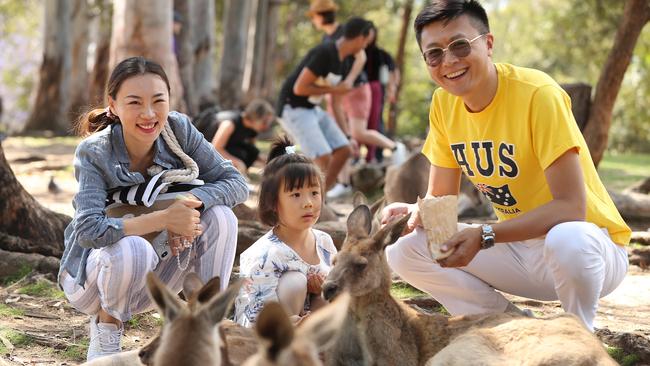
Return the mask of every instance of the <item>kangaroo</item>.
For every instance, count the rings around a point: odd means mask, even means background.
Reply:
[[[148,273],[147,278],[147,285],[152,298],[159,308],[165,319],[158,346],[153,355],[153,363],[158,366],[175,365],[220,365],[222,360],[221,353],[221,344],[217,326],[229,309],[241,286],[241,280],[231,285],[222,293],[207,298],[202,302],[201,293],[196,297],[199,301],[191,306],[186,306],[152,273]]]
[[[162,327],[159,332],[150,343],[138,349],[98,358],[92,361],[82,364],[90,366],[113,366],[142,365],[149,366],[153,365],[153,355],[158,347],[162,331]],[[220,281],[219,277],[212,278],[204,286],[198,275],[193,272],[189,272],[184,279],[182,292],[183,296],[188,302],[187,306],[194,309],[198,303],[204,303],[218,293],[220,286]],[[223,350],[225,353],[225,343]]]
[[[345,320],[350,298],[349,294],[343,294],[330,304],[312,314],[295,330],[288,316],[280,304],[273,302],[267,303],[260,314],[256,325],[256,329],[260,343],[259,351],[244,362],[243,366],[321,366],[322,362],[319,357],[319,352],[325,351],[333,345]]]
[[[346,290],[353,294],[348,312],[348,320],[344,325],[339,339],[326,358],[326,365],[349,365],[351,360],[358,365],[540,365],[616,365],[599,342],[574,316],[566,314],[550,319],[536,319],[510,314],[498,314],[463,316],[450,318],[439,314],[429,315],[420,313],[393,298],[390,294],[391,278],[384,252],[385,247],[395,242],[403,230],[409,217],[405,216],[389,223],[371,234],[372,222],[370,209],[365,205],[360,205],[353,210],[347,221],[347,236],[341,249],[333,260],[333,266],[323,285],[323,294],[326,299],[331,300],[340,292]]]

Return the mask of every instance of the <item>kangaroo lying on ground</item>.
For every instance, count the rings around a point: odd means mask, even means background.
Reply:
[[[323,286],[323,296],[329,300],[342,291],[348,291],[353,295],[348,312],[348,320],[341,332],[341,336],[326,358],[327,365],[517,365],[616,365],[597,338],[582,326],[575,316],[566,314],[550,319],[534,319],[511,314],[474,315],[449,318],[438,314],[431,315],[421,314],[390,296],[391,277],[384,252],[385,247],[395,242],[406,225],[408,216],[395,220],[371,234],[372,221],[371,212],[365,204],[354,208],[347,221],[348,233],[341,249],[333,260],[333,266]]]
[[[273,302],[267,303],[260,314],[255,326],[260,342],[260,348],[257,353],[245,361],[243,366],[318,366],[322,364],[318,353],[326,350],[333,345],[343,325],[350,300],[349,294],[342,294],[335,301],[314,313],[307,318],[295,329],[286,313],[280,304]]]

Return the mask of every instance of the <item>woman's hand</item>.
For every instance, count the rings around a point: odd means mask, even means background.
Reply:
[[[169,232],[168,239],[168,243],[170,247],[173,256],[177,256],[192,245],[196,237],[181,236],[181,235],[171,232]]]
[[[413,231],[417,226],[421,226],[421,220],[419,214],[419,208],[417,204],[410,204],[398,202],[395,202],[385,207],[382,211],[381,224],[384,225],[392,221],[393,220],[408,214],[408,213],[412,213],[402,234],[403,236]]]
[[[202,229],[200,225],[200,212],[196,209],[200,207],[204,204],[193,196],[182,199],[178,199],[173,204],[163,211],[164,228],[170,232],[175,233],[181,236],[196,238],[202,233]]]
[[[323,274],[319,273],[308,273],[307,278],[307,292],[311,294],[320,294],[322,290],[322,284],[324,283],[325,277]]]

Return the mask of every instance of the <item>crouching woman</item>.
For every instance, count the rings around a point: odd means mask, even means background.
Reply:
[[[222,289],[227,286],[234,260],[237,234],[237,221],[231,208],[247,198],[248,191],[244,179],[229,161],[223,159],[193,126],[186,115],[169,111],[170,87],[167,76],[160,65],[140,57],[132,57],[120,62],[112,72],[106,89],[108,108],[91,111],[80,119],[77,131],[85,138],[75,151],[74,168],[79,190],[74,198],[75,216],[65,231],[65,248],[58,277],[60,285],[71,304],[78,310],[91,316],[88,360],[120,351],[123,323],[135,315],[153,308],[145,287],[145,275],[152,270],[173,291],[181,291],[184,270],[197,272],[204,282],[217,275],[222,279]],[[195,182],[195,186],[184,193],[185,199],[176,201],[167,208],[136,216],[118,218],[107,215],[107,205],[117,200],[136,206],[143,205],[141,195],[150,194],[163,184],[171,194],[179,182]],[[167,233],[167,239],[158,245],[169,249],[171,255],[162,255],[147,238],[158,232]]]

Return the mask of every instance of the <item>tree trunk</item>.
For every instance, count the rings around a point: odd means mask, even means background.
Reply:
[[[249,82],[247,89],[247,99],[251,100],[252,98],[261,97],[266,68],[266,63],[271,63],[270,59],[266,58],[266,50],[269,45],[267,44],[268,22],[268,13],[270,0],[258,0],[257,5],[255,21],[253,25],[254,29],[253,49]]]
[[[182,26],[179,34],[175,35],[176,58],[178,63],[179,74],[183,85],[185,112],[191,116],[198,114],[198,100],[196,100],[196,95],[194,85],[194,47],[192,42],[193,38],[193,24],[195,21],[193,17],[195,4],[193,0],[186,0],[182,1],[174,1],[174,10],[182,16]]]
[[[650,2],[646,0],[628,0],[625,5],[624,13],[618,28],[613,45],[597,84],[589,119],[583,133],[588,145],[594,163],[597,167],[607,147],[609,130],[615,101],[623,80],[625,72],[630,62],[638,38],[644,26],[650,19]]]
[[[63,233],[66,226],[71,221],[70,217],[49,210],[40,205],[32,196],[27,193],[17,180],[6,159],[0,142],[0,249],[13,252],[34,253],[60,258],[64,248]]]
[[[192,17],[195,21],[190,25],[193,29],[194,63],[193,74],[194,72],[194,90],[195,98],[198,102],[197,109],[200,104],[206,102],[216,101],[215,88],[216,90],[216,81],[213,70],[213,64],[216,57],[215,39],[214,34],[216,20],[215,19],[215,5],[213,0],[195,0],[194,13]]]
[[[68,113],[70,121],[75,121],[84,110],[88,104],[88,86],[89,74],[87,65],[89,38],[89,29],[90,17],[87,0],[73,0],[72,21],[72,60],[71,77],[69,89],[69,104]]]
[[[70,43],[71,25],[71,0],[52,0],[45,2],[45,25],[44,36],[43,59],[40,70],[39,81],[35,103],[32,108],[32,112],[25,127],[25,131],[50,130],[63,135],[69,132],[71,125],[67,115],[68,107],[68,96],[71,68],[71,47]]]
[[[112,21],[113,9],[110,3],[111,0],[97,0],[95,4],[98,17],[96,21],[97,32],[96,33],[94,56],[94,63],[91,77],[89,102],[94,106],[98,106],[104,104],[104,93],[109,74],[109,65],[112,25]]]
[[[591,92],[592,88],[589,84],[583,83],[573,83],[571,84],[562,84],[561,86],[567,93],[570,96],[573,114],[577,124],[581,131],[583,131],[588,120],[591,106]]]
[[[177,64],[172,47],[172,0],[114,0],[113,24],[109,65],[111,70],[123,59],[134,56],[143,56],[160,64],[164,69],[171,85],[171,109],[178,109],[182,107],[183,91]]]
[[[242,83],[246,57],[249,16],[251,6],[250,1],[228,0],[224,14],[224,31],[223,50],[219,75],[219,102],[222,108],[227,109],[234,109],[240,106],[242,90]]]
[[[398,103],[404,77],[404,63],[406,38],[411,25],[411,16],[413,5],[413,0],[407,0],[404,5],[402,17],[402,26],[400,31],[398,48],[396,58],[396,67],[402,76],[397,86],[395,93],[395,102],[390,104],[389,113],[387,124],[387,132],[388,136],[394,136],[397,128],[397,117],[399,112]]]
[[[265,33],[265,52],[263,59],[265,60],[264,65],[263,77],[261,83],[261,96],[268,99],[275,95],[274,75],[276,74],[277,58],[276,52],[277,40],[277,32],[279,25],[279,8],[284,2],[284,0],[269,0],[267,15],[267,21]]]

